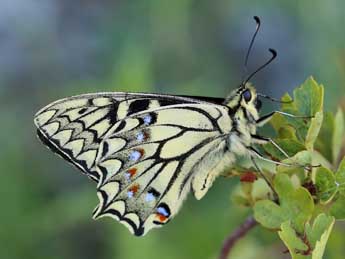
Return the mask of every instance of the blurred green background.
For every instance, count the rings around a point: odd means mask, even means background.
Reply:
[[[85,178],[74,168],[47,150],[36,138],[33,123],[33,115],[37,110],[50,102],[63,97],[89,92],[106,91],[134,91],[213,96],[224,96],[241,82],[245,52],[255,27],[252,15],[259,15],[262,20],[262,29],[259,34],[250,60],[249,70],[253,70],[270,56],[267,50],[270,46],[278,51],[278,59],[252,80],[260,92],[277,97],[299,85],[311,74],[325,86],[326,110],[334,110],[337,105],[345,102],[345,0],[276,1],[222,0],[217,1],[193,0],[170,1],[160,0],[137,1],[57,0],[0,0],[0,115],[1,119],[0,184],[0,258],[67,258],[153,258],[216,258],[225,236],[236,228],[250,212],[234,205],[230,200],[230,192],[238,183],[238,179],[219,179],[203,200],[197,202],[191,196],[174,220],[165,227],[151,232],[143,238],[134,237],[121,225],[110,219],[92,221],[91,214],[98,201],[94,183]],[[265,229],[258,227],[236,245],[232,258],[289,258],[276,234]],[[345,258],[345,225],[337,222],[328,244],[325,258]],[[265,110],[273,108],[265,103]]]

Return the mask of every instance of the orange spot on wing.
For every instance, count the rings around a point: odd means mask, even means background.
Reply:
[[[136,150],[141,154],[141,158],[145,153],[144,149],[140,148]]]
[[[144,130],[143,136],[144,134],[144,140],[150,139],[149,138],[149,133],[145,131]]]
[[[131,168],[126,171],[130,174],[130,177],[133,177],[137,172],[137,168]]]
[[[163,222],[167,220],[167,217],[159,213],[156,213],[156,216],[160,222]]]
[[[137,184],[133,185],[133,186],[129,188],[129,192],[130,191],[134,194],[136,194],[138,191],[140,187],[139,188],[139,184]]]

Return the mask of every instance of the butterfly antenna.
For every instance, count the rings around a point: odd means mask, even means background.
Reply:
[[[250,44],[247,51],[245,59],[244,67],[247,68],[247,65],[249,57],[250,54],[255,40],[257,34],[259,30],[261,25],[261,21],[260,21],[259,17],[255,16],[253,17],[256,23],[256,28],[251,40]]]
[[[257,92],[257,96],[265,98],[273,102],[284,103],[292,103],[293,101],[294,100],[284,101],[280,100],[269,96],[264,94],[258,93]]]
[[[253,47],[256,36],[260,28],[261,24],[261,22],[258,16],[255,16],[253,17],[256,23],[256,28],[254,33],[252,37],[246,54],[245,59],[244,65],[243,78],[246,73],[247,75],[247,66],[249,58],[252,48]],[[244,80],[241,81],[244,82]]]
[[[245,86],[254,75],[263,69],[271,63],[277,56],[277,52],[273,49],[270,48],[269,51],[271,52],[272,56],[268,61],[261,66],[248,76],[246,80],[241,84],[244,86]]]

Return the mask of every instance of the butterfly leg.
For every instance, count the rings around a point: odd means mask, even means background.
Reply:
[[[255,160],[254,156],[250,156],[252,162],[257,172],[258,172],[268,185],[272,191],[275,197],[274,196],[274,200],[277,200],[278,196],[278,195],[274,188],[272,183],[269,180],[264,174],[260,167],[257,164]]]
[[[273,139],[257,135],[251,135],[253,141],[258,144],[265,144],[270,143],[280,151],[286,158],[290,158],[290,156],[276,143]]]
[[[298,167],[303,168],[308,171],[311,171],[312,168],[320,167],[321,165],[322,164],[314,165],[307,165],[307,166],[296,163],[295,164],[291,164],[278,161],[273,160],[265,157],[257,150],[253,147],[247,147],[250,153],[251,154],[264,161],[276,164],[276,165],[280,165],[288,167]]]
[[[312,116],[301,116],[295,115],[288,113],[280,111],[274,111],[265,115],[264,115],[257,120],[256,123],[257,126],[260,127],[264,125],[272,118],[275,113],[290,117],[295,118],[302,118],[309,119],[314,117]]]
[[[290,164],[273,160],[265,157],[257,150],[253,147],[247,147],[247,148],[251,154],[264,161],[276,164],[277,165],[282,165],[288,167],[296,167],[296,166],[300,167],[304,167],[304,166],[296,164]]]

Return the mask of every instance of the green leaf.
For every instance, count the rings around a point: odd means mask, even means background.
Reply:
[[[296,140],[297,142],[296,131],[292,126],[291,126],[287,125],[284,127],[279,129],[279,135],[281,139],[283,139]]]
[[[312,259],[322,259],[324,252],[326,244],[332,229],[335,221],[334,217],[330,216],[328,216],[322,213],[318,215],[314,221],[312,227],[309,222],[306,224],[305,228],[307,239],[313,251],[312,254]]]
[[[299,87],[294,90],[294,101],[296,109],[302,114],[312,116],[323,109],[323,86],[317,84],[317,82],[311,77],[310,77]]]
[[[254,208],[254,216],[256,220],[257,221],[263,226],[267,228],[274,229],[279,229],[280,226],[283,221],[290,220],[288,216],[280,206],[273,202],[269,200],[262,200],[257,202],[256,201]]]
[[[282,107],[282,111],[300,116],[311,116],[315,117],[311,119],[295,118],[279,115],[275,115],[271,123],[274,128],[278,133],[278,138],[283,138],[280,133],[280,128],[284,128],[288,125],[294,128],[296,132],[295,135],[297,140],[306,146],[307,149],[312,149],[321,127],[323,118],[323,95],[324,91],[322,85],[318,85],[313,78],[309,78],[299,87],[294,90],[293,95],[293,102],[289,103],[283,103]],[[286,93],[281,100],[288,101],[292,98]],[[292,132],[290,129],[290,135]]]
[[[344,157],[339,165],[338,169],[335,175],[335,179],[338,189],[341,194],[345,195],[345,157]]]
[[[290,254],[293,259],[309,258],[314,259],[322,259],[324,252],[326,244],[332,229],[335,221],[334,217],[328,216],[322,213],[323,214],[318,215],[314,221],[312,227],[308,221],[305,227],[305,232],[303,235],[297,234],[290,221],[283,222],[281,226],[281,230],[278,233],[280,237],[289,250]]]
[[[337,188],[335,176],[333,172],[328,169],[324,167],[319,167],[321,168],[317,168],[316,173],[315,180],[315,184],[317,188],[317,196],[320,200],[321,203],[325,204],[329,202],[333,198],[337,191]]]
[[[294,259],[301,258],[306,258],[306,257],[297,252],[303,251],[307,251],[308,247],[297,235],[295,231],[292,227],[290,221],[286,221],[281,224],[281,231],[278,232],[278,234],[281,239],[284,243],[288,249],[292,258]]]
[[[315,145],[315,149],[319,151],[324,157],[328,159],[328,161],[332,161],[332,144],[329,140],[333,138],[334,126],[334,116],[331,112],[326,112],[325,114],[324,112],[324,117],[322,125],[317,139]]]
[[[327,158],[326,158],[319,152],[314,149],[312,153],[312,157],[313,161],[317,161],[314,163],[316,163],[325,167],[325,168],[332,169],[333,167],[332,165]]]
[[[321,111],[317,112],[316,111],[314,118],[311,119],[310,127],[309,128],[306,137],[305,141],[305,145],[308,150],[312,150],[315,142],[319,133],[322,124],[323,118],[323,112]]]
[[[276,112],[270,121],[270,123],[274,130],[279,133],[280,129],[284,129],[285,128],[281,126],[285,124],[286,124],[286,119],[284,115],[277,113]],[[280,99],[283,101],[290,101],[292,100],[290,96],[287,94],[286,94]],[[293,135],[295,139],[296,138],[295,135],[296,130],[291,126],[287,125],[290,129],[293,128],[290,131],[290,135]],[[279,137],[282,137],[280,134]]]
[[[297,231],[302,232],[304,227],[305,222],[307,222],[311,217],[314,207],[313,199],[310,194],[306,189],[302,187],[297,187],[295,190],[289,178],[285,174],[281,174],[280,173],[281,177],[277,177],[279,184],[276,184],[277,191],[280,199],[281,206],[287,214],[291,220]]]
[[[232,202],[236,204],[237,205],[243,206],[246,207],[250,206],[250,204],[248,200],[247,198],[246,200],[246,198],[242,196],[237,194],[233,194],[231,197]]]
[[[285,174],[279,174],[275,176],[274,185],[276,192],[278,193],[280,206],[272,201],[266,200],[256,202],[254,208],[254,217],[259,223],[268,228],[277,229],[285,220],[290,220],[296,230],[300,233],[302,233],[304,228],[304,224],[309,220],[313,212],[314,206],[313,200],[309,192],[304,187],[294,187],[289,177]]]
[[[329,213],[333,216],[338,220],[345,220],[345,196],[341,195],[340,195],[337,200],[333,203],[331,208],[330,209]]]
[[[253,183],[243,182],[241,182],[241,183],[233,192],[231,196],[232,201],[239,205],[247,207],[252,205],[253,204],[252,197]]]
[[[332,113],[328,112],[324,114],[324,119],[320,131],[319,135],[315,144],[315,148],[332,163],[336,165],[338,161],[341,148],[344,143],[345,131],[345,127],[344,114],[342,110],[339,108],[335,116]]]
[[[253,208],[255,219],[266,228],[275,229],[280,229],[278,234],[288,248],[292,258],[308,258],[317,259],[322,258],[328,238],[334,224],[335,219],[345,219],[345,157],[334,174],[333,169],[337,164],[345,138],[345,125],[343,112],[339,109],[335,116],[330,113],[323,114],[323,107],[324,89],[322,85],[317,84],[313,78],[309,78],[299,87],[293,91],[293,99],[287,93],[282,97],[282,101],[294,101],[282,104],[281,111],[287,113],[299,116],[309,116],[313,118],[297,118],[280,114],[275,114],[270,122],[276,133],[275,141],[291,158],[287,159],[274,145],[268,144],[262,147],[271,159],[284,162],[293,166],[275,166],[276,172],[273,185],[279,199],[277,203],[270,200],[261,200],[255,203]],[[312,174],[308,174],[303,166],[309,164],[322,164],[322,167],[313,170]],[[299,185],[306,182],[310,183],[310,192]],[[316,217],[311,225],[310,221],[314,215]],[[317,197],[314,202],[311,192]],[[325,210],[332,216],[327,216]]]
[[[290,156],[292,156],[301,151],[305,150],[305,146],[298,141],[293,139],[277,139],[275,142]],[[287,158],[276,148],[276,147],[271,144],[268,144],[264,146],[265,151],[268,152],[271,157],[280,161]]]
[[[270,190],[266,182],[262,179],[258,179],[252,183],[248,182],[243,182],[235,188],[234,189],[231,195],[231,200],[235,203],[242,206],[249,207],[253,207],[254,203],[258,200],[268,199],[270,192]]]
[[[345,195],[345,157],[341,162],[336,173],[335,174],[331,171],[325,167],[321,167],[316,170],[315,183],[317,190],[317,196],[322,204],[329,203],[335,196],[338,191],[341,195]],[[340,206],[338,201],[337,205],[333,204],[332,206]],[[337,211],[340,208],[336,208]]]
[[[288,159],[282,160],[282,162],[289,164],[293,164],[297,165],[295,166],[288,167],[283,165],[279,165],[277,168],[277,172],[279,173],[283,173],[291,175],[294,174],[299,175],[303,175],[304,177],[304,169],[301,165],[311,164],[312,160],[312,153],[309,151],[305,151],[305,150],[299,152],[292,157]]]
[[[339,108],[335,116],[334,121],[334,132],[332,138],[332,148],[333,154],[332,152],[333,157],[333,161],[334,165],[338,160],[339,154],[340,153],[344,138],[345,134],[345,127],[344,116],[343,111]]]

